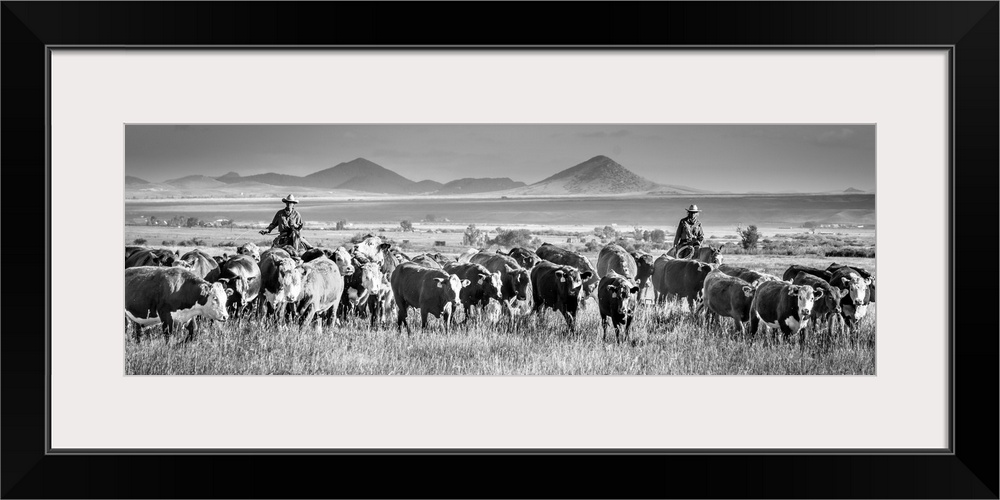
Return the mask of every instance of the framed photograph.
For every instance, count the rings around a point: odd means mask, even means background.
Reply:
[[[545,4],[511,4],[498,14],[491,4],[117,3],[4,2],[5,152],[9,186],[44,185],[44,226],[44,274],[4,282],[40,284],[38,294],[11,293],[7,318],[33,318],[4,335],[4,497],[600,496],[997,498],[996,303],[960,242],[979,242],[997,224],[998,3],[656,3],[573,6],[581,17],[620,30],[609,41],[574,32]],[[399,481],[354,483],[327,493],[323,481],[246,480],[247,469],[286,479],[303,466],[360,474],[376,461]],[[442,468],[482,483],[477,490],[427,483],[426,475]],[[567,486],[553,471],[607,470],[607,478]],[[443,20],[457,9],[488,22],[443,33]],[[10,196],[9,215],[37,222],[39,209]],[[30,258],[14,243],[8,262],[39,262],[37,243]],[[689,19],[719,19],[694,33]],[[523,38],[500,28],[515,19]],[[515,471],[520,481],[495,481]]]

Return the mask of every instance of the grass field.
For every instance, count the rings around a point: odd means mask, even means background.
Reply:
[[[616,344],[609,324],[609,341],[603,341],[596,301],[589,301],[579,315],[577,334],[569,335],[562,317],[550,310],[541,318],[525,314],[496,324],[472,321],[445,334],[438,319],[431,317],[429,329],[420,333],[418,312],[411,310],[409,318],[414,334],[398,333],[393,322],[372,331],[367,319],[353,318],[339,325],[316,328],[245,320],[203,325],[195,342],[165,344],[159,328],[147,329],[147,336],[137,345],[129,329],[124,332],[126,374],[240,375],[261,374],[387,375],[619,375],[762,374],[833,375],[838,374],[871,375],[875,373],[875,305],[871,306],[852,340],[837,336],[823,346],[812,336],[803,350],[794,341],[787,343],[767,338],[761,331],[753,343],[732,334],[732,319],[708,328],[682,304],[668,303],[666,307],[645,306],[638,310],[632,328],[632,342]],[[792,263],[822,267],[834,261],[876,271],[874,258],[824,258],[813,255],[723,255],[726,262],[780,275]],[[210,246],[225,240],[227,233],[197,228],[173,235],[176,240],[191,238],[189,233],[212,239],[205,251],[218,255],[233,248]],[[126,228],[126,241],[143,236],[155,247],[164,228]],[[596,252],[586,255],[596,262]]]

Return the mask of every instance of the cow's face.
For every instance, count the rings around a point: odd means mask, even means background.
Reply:
[[[584,290],[584,280],[590,277],[590,271],[581,273],[575,268],[565,266],[555,271],[555,275],[557,280],[559,289],[565,294],[572,297],[579,297]]]
[[[528,271],[522,268],[523,269],[508,270],[508,274],[511,278],[515,287],[517,299],[522,301],[527,299],[527,288],[530,283],[530,277]]]
[[[249,282],[245,277],[240,276],[236,277],[219,279],[219,283],[223,285],[227,298],[227,306],[233,307],[238,301],[243,300],[249,289]]]
[[[378,295],[383,291],[383,274],[378,264],[372,262],[364,264],[361,268],[362,278],[362,286],[371,293]]]
[[[721,251],[723,250],[721,245],[717,248],[709,246],[710,255],[709,260],[710,263],[718,264],[722,263]]]
[[[788,295],[796,297],[797,303],[798,315],[800,319],[808,318],[811,315],[815,300],[823,297],[824,293],[822,289],[814,289],[810,285],[794,286],[789,286]]]
[[[861,278],[857,273],[851,273],[846,277],[841,277],[841,284],[848,290],[851,300],[854,305],[863,305],[868,291],[868,281]]]
[[[252,243],[247,243],[241,246],[237,250],[237,254],[246,255],[250,257],[259,262],[260,258],[260,252],[259,248],[256,244]]]
[[[385,248],[381,238],[369,234],[364,240],[353,247],[353,252],[356,254],[362,255],[367,258],[367,260],[380,264],[384,262],[384,256],[381,249]]]
[[[442,278],[433,278],[437,282],[436,286],[443,291],[446,301],[457,303],[461,287],[470,285],[470,281],[461,279],[455,274],[451,274],[448,279]]]
[[[624,280],[619,280],[612,283],[607,286],[610,297],[611,306],[613,310],[622,316],[630,315],[634,310],[637,304],[637,299],[633,296],[639,292],[639,288]]]
[[[305,272],[305,269],[297,266],[295,261],[289,258],[278,258],[276,263],[278,267],[278,287],[277,300],[280,302],[292,302],[297,301],[302,290],[302,283]]]
[[[484,287],[488,296],[497,300],[502,300],[501,290],[502,286],[501,281],[501,276],[499,272],[494,272],[484,277]]]
[[[227,304],[228,298],[225,287],[222,283],[201,283],[201,299],[199,303],[203,300],[202,311],[205,316],[211,319],[219,321],[226,321],[228,318]]]

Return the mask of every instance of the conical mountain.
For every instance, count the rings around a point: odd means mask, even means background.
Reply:
[[[415,182],[364,158],[358,158],[305,176],[304,180],[311,186],[333,189],[348,189],[362,191],[397,194],[408,193],[416,189]]]
[[[630,171],[610,158],[602,155],[598,155],[577,165],[561,171],[543,180],[519,190],[523,194],[614,194],[650,191],[657,188],[657,184]]]

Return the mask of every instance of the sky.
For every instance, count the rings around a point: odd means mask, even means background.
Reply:
[[[271,172],[303,176],[361,156],[414,181],[429,179],[444,182],[464,177],[507,177],[530,184],[598,155],[605,155],[637,174],[655,182],[715,191],[819,192],[854,188],[874,191],[876,175],[876,126],[852,124],[812,125],[502,124],[378,124],[370,125],[125,125],[125,174],[156,183],[195,174],[221,176],[233,170],[243,176]]]

